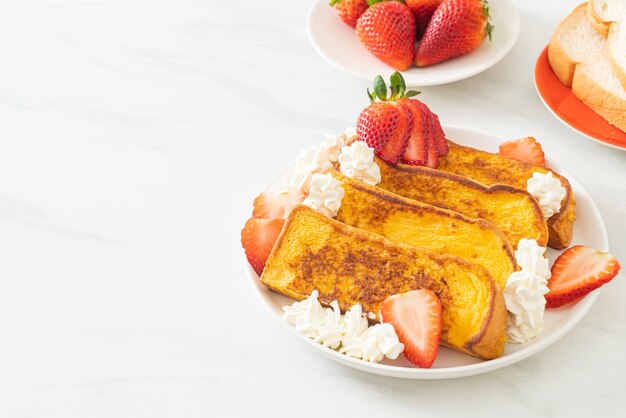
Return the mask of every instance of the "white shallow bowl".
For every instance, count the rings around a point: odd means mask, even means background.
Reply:
[[[513,4],[508,0],[490,0],[489,5],[494,29],[491,41],[486,40],[477,49],[466,55],[431,66],[421,68],[413,67],[402,73],[407,84],[413,86],[428,86],[448,83],[468,78],[484,71],[497,63],[508,53],[515,43],[519,34],[519,15]],[[340,19],[335,9],[329,6],[328,0],[317,0],[310,10],[307,24],[309,40],[318,53],[328,62],[351,74],[370,80],[377,76],[390,74],[394,69],[376,58],[363,46],[355,34],[355,30]]]
[[[254,291],[259,297],[262,304],[269,308],[279,322],[302,343],[333,360],[351,367],[375,374],[410,379],[448,379],[481,374],[511,365],[539,352],[557,341],[575,326],[588,312],[598,297],[600,289],[596,290],[577,302],[566,305],[558,309],[546,310],[544,330],[537,338],[526,344],[507,344],[503,355],[497,359],[485,361],[452,350],[441,346],[436,360],[431,369],[420,369],[413,366],[402,356],[396,360],[386,360],[379,364],[375,364],[352,358],[316,343],[297,332],[294,327],[282,320],[282,307],[290,304],[294,301],[273,292],[260,283],[257,275],[246,261],[248,277]],[[567,177],[572,187],[577,204],[577,219],[575,223],[572,245],[583,244],[608,252],[608,239],[603,220],[595,204],[589,195],[578,182],[555,162],[548,160],[546,165]],[[493,134],[465,128],[450,126],[443,126],[447,137],[458,143],[493,152],[497,151],[502,139]],[[275,191],[288,180],[292,168],[286,168],[271,183],[266,191]],[[549,249],[548,254],[551,264],[561,251]]]

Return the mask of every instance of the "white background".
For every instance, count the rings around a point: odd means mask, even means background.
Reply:
[[[626,412],[626,283],[623,276],[605,287],[592,311],[571,333],[545,351],[514,366],[482,376],[448,381],[403,381],[366,374],[326,360],[288,334],[255,297],[245,277],[239,233],[252,208],[253,197],[302,149],[352,124],[367,101],[365,90],[369,82],[344,74],[319,58],[306,39],[305,19],[312,1],[72,0],[0,1],[0,417],[117,417],[326,416],[509,416],[624,416]],[[516,0],[521,16],[521,33],[516,47],[501,63],[477,77],[449,85],[422,89],[421,97],[446,123],[491,131],[506,139],[535,135],[548,155],[571,172],[592,195],[605,219],[612,251],[626,266],[626,154],[585,140],[556,121],[542,105],[533,87],[533,64],[559,21],[577,1]]]

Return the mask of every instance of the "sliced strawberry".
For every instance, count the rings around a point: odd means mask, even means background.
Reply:
[[[408,142],[407,147],[402,157],[402,162],[413,165],[424,165],[426,161],[426,138],[424,130],[424,119],[426,115],[426,106],[421,102],[414,99],[402,98],[397,101],[397,103],[401,104],[406,108],[410,109],[414,120],[413,127]]]
[[[400,341],[405,345],[404,355],[412,363],[423,368],[430,368],[435,360],[438,350],[442,324],[442,305],[435,293],[427,289],[419,289],[402,294],[394,295],[388,298],[382,303],[380,312],[383,322],[392,324]]]
[[[516,140],[504,142],[499,147],[499,154],[515,159],[536,165],[545,165],[545,156],[541,146],[533,137],[529,137]]]
[[[284,192],[275,194],[261,193],[254,201],[254,207],[252,216],[257,218],[272,219],[278,218],[281,219],[285,219],[293,207],[294,206],[302,202],[306,196],[302,193],[297,193]]]
[[[268,257],[273,247],[276,240],[282,229],[284,223],[284,219],[262,219],[253,217],[247,221],[241,233],[241,242],[248,260],[251,265],[257,274],[261,275]]]
[[[548,308],[555,308],[578,299],[595,289],[612,280],[618,273],[620,269],[620,264],[612,255],[581,245],[576,245],[563,252],[555,261],[551,271],[551,278],[548,282],[549,293],[545,294]]]
[[[381,159],[391,164],[396,164],[402,157],[407,147],[414,123],[414,119],[411,110],[403,106],[402,103],[395,102],[391,102],[397,109],[399,113],[398,123],[393,134],[384,148],[378,154]]]
[[[375,102],[371,104],[360,113],[357,122],[357,135],[359,140],[364,141],[378,153],[385,147],[394,133],[401,117],[399,111],[392,103],[383,101],[384,102]]]
[[[434,118],[435,136],[437,146],[438,156],[443,157],[447,155],[449,151],[447,140],[437,114],[431,112]]]
[[[424,125],[427,129],[427,147],[426,151],[427,153],[426,166],[433,168],[438,168],[438,153],[436,136],[435,129],[435,120],[434,115],[428,108],[427,113],[426,123]]]

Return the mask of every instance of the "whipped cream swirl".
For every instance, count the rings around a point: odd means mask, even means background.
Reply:
[[[539,246],[534,239],[521,239],[515,252],[516,262],[522,270],[511,273],[503,293],[506,306],[509,313],[509,319],[507,327],[507,333],[510,341],[516,343],[524,343],[531,340],[542,332],[546,300],[544,295],[549,291],[547,284],[551,274],[548,260],[545,256],[546,248]]]
[[[374,149],[369,147],[364,141],[355,141],[349,146],[344,146],[338,158],[340,166],[340,171],[347,176],[362,181],[371,185],[377,185],[381,180],[381,175],[379,166],[374,161]]]
[[[536,240],[523,238],[518,243],[517,249],[515,252],[516,261],[521,270],[529,271],[547,280],[551,277],[551,273],[548,260],[545,256],[546,252],[546,247],[539,246]]]
[[[303,204],[323,214],[332,218],[336,216],[345,193],[340,181],[336,180],[331,174],[313,174],[308,195],[302,203]]]
[[[337,349],[341,353],[370,362],[380,362],[383,358],[396,359],[404,350],[404,345],[400,342],[393,326],[387,323],[377,324],[368,328],[368,322],[363,313],[361,305],[357,304],[353,306],[342,316],[337,302],[333,301],[330,308],[323,308],[318,300],[318,293],[315,289],[308,298],[300,302],[295,302],[290,306],[283,307],[284,314],[283,318],[289,323],[295,326],[297,330],[316,342],[333,349]]]
[[[288,189],[294,191],[307,193],[309,190],[313,174],[318,173],[322,173],[333,168],[333,164],[330,162],[330,158],[327,151],[325,149],[313,147],[309,147],[300,153],[296,160],[294,170],[289,181]]]
[[[325,140],[320,144],[320,148],[324,150],[328,153],[330,163],[336,163],[343,147],[348,145],[348,141],[353,128],[348,128],[345,132],[340,134],[336,135],[327,134]]]
[[[504,293],[504,297],[507,309],[509,312],[509,320],[507,328],[507,333],[510,341],[516,343],[525,343],[540,334],[543,328],[543,319],[546,301],[544,296],[549,290],[547,286],[547,280],[537,275],[530,271],[521,270],[513,273],[509,278]]]
[[[547,175],[539,172],[534,172],[532,178],[527,180],[527,191],[537,200],[545,218],[547,219],[560,211],[561,206],[561,202],[566,195],[566,190],[561,184],[560,180],[553,177],[552,172],[548,171]]]

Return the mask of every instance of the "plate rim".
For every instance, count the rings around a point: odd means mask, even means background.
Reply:
[[[262,289],[268,292],[273,292],[261,284],[258,277],[243,254],[242,258],[247,274],[249,283],[253,291],[271,315],[296,338],[304,342],[315,351],[336,362],[365,372],[397,378],[419,380],[432,380],[449,379],[473,376],[491,372],[517,363],[542,351],[560,340],[576,326],[589,313],[603,288],[598,288],[581,299],[577,304],[584,303],[580,310],[563,326],[557,330],[548,338],[516,352],[494,359],[467,365],[438,368],[425,369],[366,362],[362,360],[350,357],[317,343],[301,334],[292,326],[284,321],[272,308],[263,295]],[[602,216],[597,206],[591,196],[577,179],[571,176],[568,171],[550,159],[546,158],[547,165],[553,167],[569,179],[570,183],[575,184],[579,196],[582,195],[589,203],[593,215],[600,225],[599,231],[602,244],[602,251],[609,251],[608,233]],[[496,133],[455,125],[446,124],[442,127],[447,131],[463,131],[495,138],[500,138]],[[268,184],[267,189],[292,165],[281,168]]]
[[[491,7],[495,3],[501,3],[506,4],[515,12],[507,17],[511,20],[506,21],[506,26],[513,29],[512,35],[510,39],[494,56],[492,60],[482,64],[472,71],[465,73],[461,73],[443,80],[438,80],[422,82],[413,80],[405,71],[401,72],[405,79],[407,85],[415,87],[424,87],[442,85],[460,81],[477,75],[485,71],[499,63],[512,49],[516,44],[520,34],[520,18],[518,9],[511,0],[492,0]],[[322,4],[328,6],[327,0],[315,0],[308,10],[306,21],[306,25],[307,35],[309,42],[315,51],[327,62],[336,68],[357,77],[368,80],[373,79],[370,76],[344,66],[333,59],[315,42],[312,30],[312,16],[316,9]],[[395,69],[389,67],[390,72]],[[409,69],[415,69],[414,66]]]
[[[588,139],[596,143],[621,151],[626,151],[626,146],[620,146],[606,141],[600,138],[595,137],[590,134],[586,133],[571,125],[556,112],[547,102],[542,94],[537,81],[537,69],[544,57],[547,54],[548,44],[542,50],[535,63],[535,67],[533,77],[533,81],[536,92],[540,100],[550,113],[559,121],[571,130]],[[565,86],[567,88],[571,90],[569,87]]]

